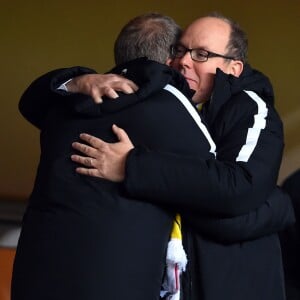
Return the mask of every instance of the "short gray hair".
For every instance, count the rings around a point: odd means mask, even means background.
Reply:
[[[115,42],[114,49],[115,63],[118,65],[140,57],[146,57],[152,60],[165,64],[168,58],[170,58],[170,51],[171,45],[175,44],[180,36],[182,31],[178,24],[170,17],[156,13],[148,13],[136,17],[128,22],[123,28],[119,34]]]

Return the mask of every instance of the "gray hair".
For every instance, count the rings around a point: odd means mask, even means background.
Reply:
[[[146,57],[152,60],[165,64],[168,58],[170,58],[170,51],[171,45],[175,44],[180,36],[182,31],[178,24],[170,17],[156,13],[149,13],[139,16],[138,16],[128,22],[123,28],[119,34],[115,42],[114,49],[115,62],[117,65],[141,57]]]
[[[222,20],[228,24],[230,25],[231,31],[227,47],[228,51],[226,54],[227,56],[231,56],[238,60],[241,60],[244,64],[247,62],[248,48],[248,40],[247,35],[245,32],[238,23],[231,19],[217,12],[213,12],[205,16],[209,17],[213,17]]]

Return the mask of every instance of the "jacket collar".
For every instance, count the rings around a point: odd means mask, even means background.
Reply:
[[[272,86],[269,80],[265,75],[258,71],[251,68],[250,64],[246,64],[242,73],[239,78],[229,74],[226,74],[218,68],[216,72],[215,80],[212,94],[210,100],[204,104],[201,113],[204,117],[209,126],[211,126],[215,119],[217,115],[225,103],[227,103],[231,97],[245,90],[250,90],[256,93],[267,103],[274,105],[274,95]]]

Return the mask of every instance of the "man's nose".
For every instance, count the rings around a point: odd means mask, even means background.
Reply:
[[[191,54],[188,50],[179,60],[179,64],[182,66],[190,67],[193,62],[192,57],[191,59]]]

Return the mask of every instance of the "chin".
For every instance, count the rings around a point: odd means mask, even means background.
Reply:
[[[194,80],[188,79],[185,80],[188,82],[190,89],[197,90],[197,85],[196,85]]]
[[[204,95],[204,94],[199,91],[196,91],[192,98],[192,101],[195,103],[201,103],[205,102],[204,99],[206,99]]]

